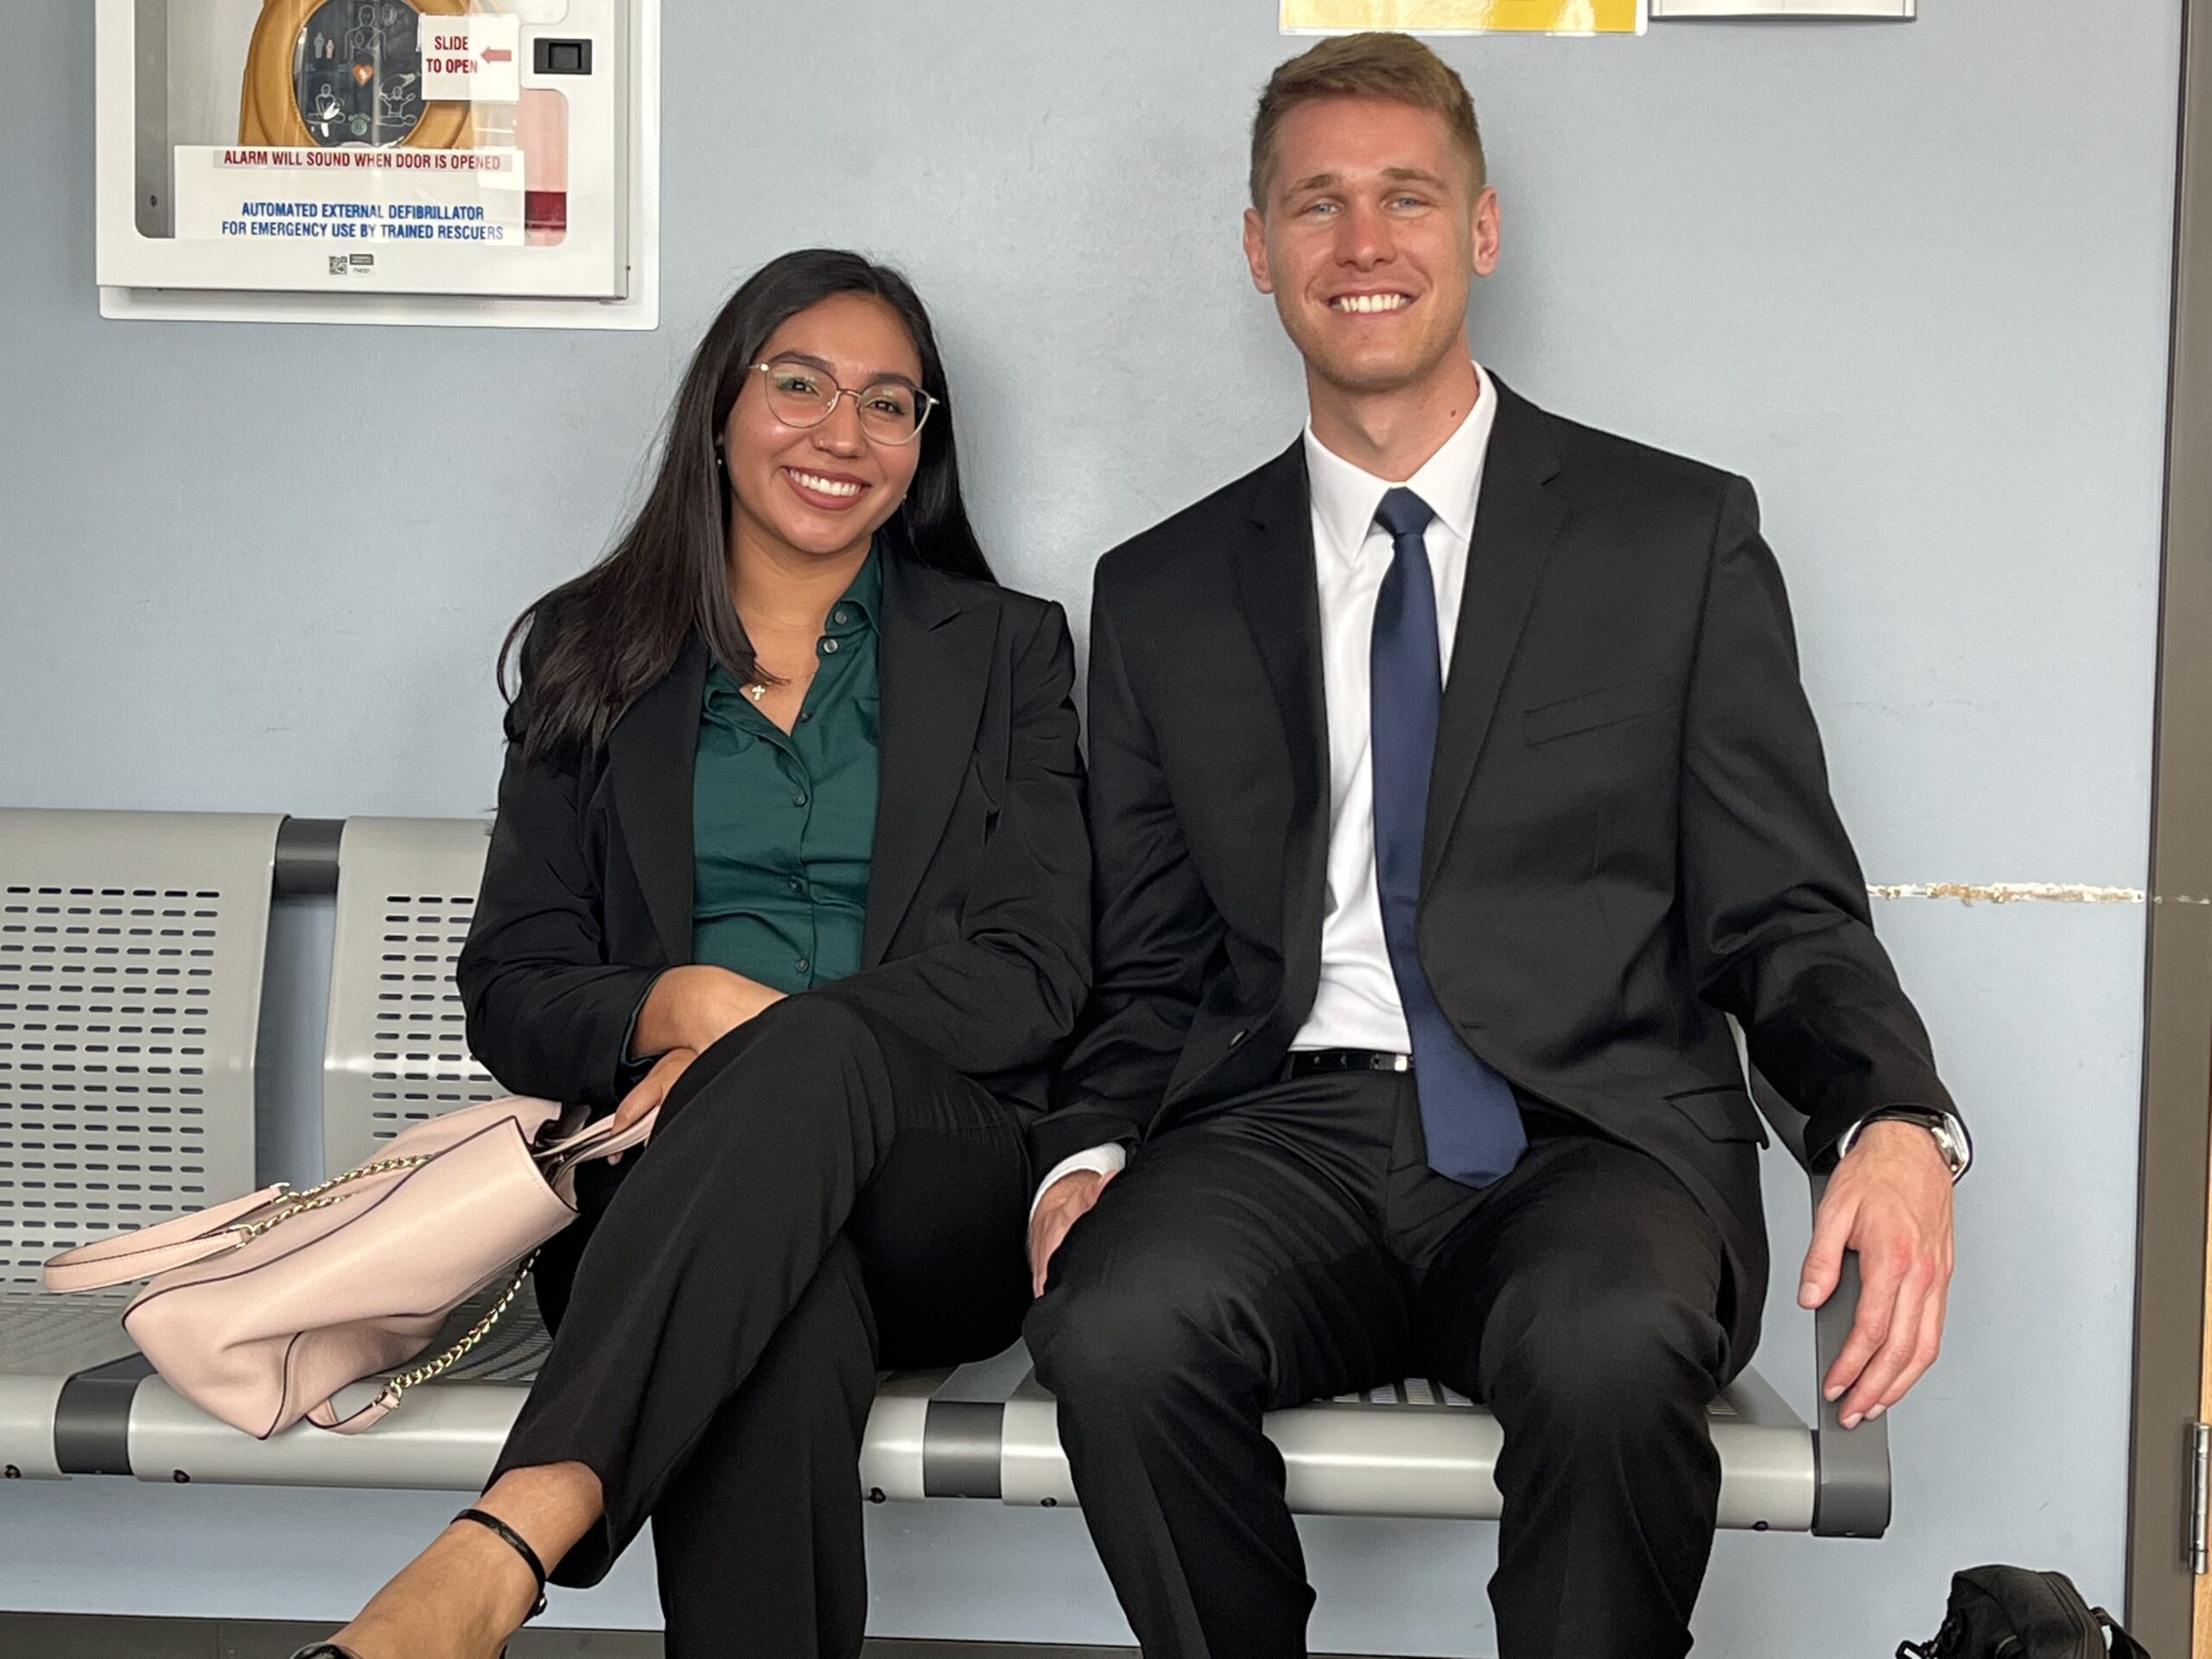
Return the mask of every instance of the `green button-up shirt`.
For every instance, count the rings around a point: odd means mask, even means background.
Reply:
[[[879,553],[873,551],[829,616],[817,647],[817,668],[791,732],[786,734],[755,706],[725,668],[714,664],[706,681],[694,777],[694,960],[728,969],[785,993],[796,993],[847,976],[859,969],[878,795],[879,750],[878,618],[882,582]]]

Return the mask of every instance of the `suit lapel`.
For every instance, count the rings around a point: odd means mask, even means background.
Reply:
[[[878,643],[879,714],[879,799],[863,933],[862,966],[878,965],[918,890],[945,828],[971,757],[991,674],[996,626],[992,610],[963,606],[957,586],[931,568],[887,553],[883,563],[883,601]]]
[[[1291,811],[1285,863],[1284,944],[1287,961],[1293,941],[1318,940],[1325,884],[1328,810],[1327,722],[1320,647],[1321,630],[1307,473],[1302,437],[1262,474],[1254,498],[1251,531],[1235,559],[1240,612],[1251,632],[1277,704],[1290,764]],[[1318,951],[1312,964],[1299,963],[1318,974]]]
[[[668,962],[680,965],[691,960],[694,854],[692,795],[698,732],[709,653],[696,632],[689,635],[671,670],[639,697],[620,719],[608,738],[608,766],[622,836]]]
[[[1445,690],[1424,833],[1422,884],[1432,881],[1464,802],[1495,715],[1503,683],[1528,617],[1546,561],[1567,516],[1567,507],[1546,485],[1560,468],[1542,413],[1493,378],[1499,401],[1483,474],[1450,672]]]

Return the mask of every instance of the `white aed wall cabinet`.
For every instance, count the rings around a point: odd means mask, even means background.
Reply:
[[[96,0],[97,273],[105,316],[650,329],[658,321],[660,0]]]

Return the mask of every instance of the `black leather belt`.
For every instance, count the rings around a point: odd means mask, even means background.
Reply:
[[[1291,1079],[1322,1074],[1366,1071],[1409,1073],[1414,1069],[1412,1056],[1397,1052],[1351,1049],[1331,1049],[1294,1052],[1285,1063],[1284,1076]]]

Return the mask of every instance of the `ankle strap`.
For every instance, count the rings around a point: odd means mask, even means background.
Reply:
[[[534,1577],[537,1592],[535,1604],[525,1618],[525,1623],[541,1615],[547,1606],[545,1590],[548,1574],[543,1562],[532,1547],[521,1535],[496,1516],[475,1508],[467,1508],[454,1516],[455,1521],[468,1521],[484,1527],[497,1535],[519,1555]]]

